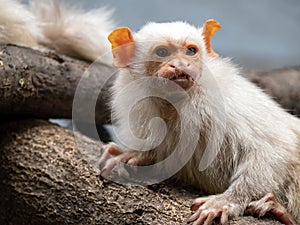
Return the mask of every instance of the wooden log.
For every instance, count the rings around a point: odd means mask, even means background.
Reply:
[[[11,45],[0,46],[0,110],[1,114],[10,115],[26,116],[42,118],[72,118],[72,108],[74,96],[77,87],[80,80],[90,67],[90,63],[55,54],[50,52],[34,50],[29,48]],[[103,74],[112,74],[115,70],[105,64],[99,63],[93,63],[93,73],[88,74],[89,78],[88,86],[81,89],[81,93],[76,93],[83,98],[79,100],[83,102],[88,102],[92,96],[97,96],[98,88],[103,85]],[[96,121],[104,123],[108,121],[110,116],[107,105],[109,94],[108,90],[112,82],[110,81],[104,87],[101,96],[97,101],[96,108]],[[83,115],[83,120],[90,117],[83,107],[77,107],[78,113]]]
[[[92,167],[100,155],[100,143],[85,137],[81,137],[81,146],[84,151],[80,151],[75,141],[73,132],[45,121],[37,120],[17,120],[0,122],[0,225],[35,225],[88,224],[92,225],[121,224],[187,224],[187,219],[191,215],[190,206],[193,198],[198,197],[201,193],[193,189],[175,184],[170,181],[165,183],[146,187],[118,184],[107,180],[101,181],[96,170]],[[231,222],[232,225],[277,225],[281,223],[269,219],[256,219],[252,217],[241,217]]]

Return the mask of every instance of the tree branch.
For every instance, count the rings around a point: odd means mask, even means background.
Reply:
[[[62,224],[115,224],[187,224],[187,219],[191,215],[190,206],[193,198],[197,197],[201,194],[195,190],[175,184],[170,181],[166,183],[147,187],[133,186],[126,186],[108,181],[101,181],[95,169],[91,165],[100,157],[100,143],[83,136],[81,146],[88,152],[80,151],[71,131],[41,120],[18,120],[20,121],[2,122],[0,127],[0,224],[7,225],[38,225],[43,224],[47,225]],[[269,219],[263,219],[259,220],[252,217],[242,217],[230,223],[234,225],[277,225],[281,223]]]
[[[72,118],[72,108],[74,95],[78,84],[83,75],[88,69],[90,64],[86,62],[59,55],[49,52],[44,52],[24,47],[9,45],[0,46],[0,114],[37,117],[40,118]],[[89,74],[89,86],[85,87],[81,96],[83,97],[82,101],[89,101],[90,96],[95,96],[98,90],[100,85],[103,85],[103,78],[102,74],[110,74],[115,72],[112,68],[100,63],[93,63],[97,70],[93,70],[94,73]],[[107,110],[107,105],[109,94],[108,90],[112,82],[112,80],[105,85],[101,96],[96,103],[96,121],[104,123],[109,120],[109,110]],[[84,108],[77,108],[82,115],[87,113]]]

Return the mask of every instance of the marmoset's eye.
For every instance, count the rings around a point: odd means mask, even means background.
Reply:
[[[198,51],[199,50],[195,47],[188,47],[186,51],[186,55],[192,56],[195,55]]]
[[[166,57],[170,55],[170,53],[168,49],[164,47],[159,47],[161,48],[157,48],[155,51],[155,54],[160,57]]]

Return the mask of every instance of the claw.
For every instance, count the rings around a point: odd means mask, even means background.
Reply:
[[[281,204],[277,201],[275,197],[272,193],[269,193],[266,195],[261,199],[257,201],[254,201],[250,203],[245,211],[245,213],[251,215],[255,215],[259,217],[263,217],[267,213],[271,214],[272,215],[280,221],[286,225],[296,225],[296,224],[292,217]]]
[[[191,208],[192,211],[195,211],[206,202],[209,198],[210,197],[200,197],[202,198],[198,198],[193,201]]]
[[[193,222],[193,225],[211,225],[215,219],[219,218],[222,225],[227,225],[229,220],[229,218],[235,217],[237,215],[241,214],[243,210],[243,207],[240,207],[237,203],[233,203],[231,199],[233,199],[225,195],[220,194],[222,195],[213,195],[208,197],[200,198],[195,199],[191,208],[192,210],[197,211],[190,217],[189,222]]]
[[[124,168],[124,164],[127,164],[133,166],[143,165],[144,162],[140,152],[130,151],[125,151],[125,152],[118,146],[114,143],[110,143],[104,146],[103,147],[103,152],[98,164],[99,165],[100,173],[100,177],[104,178],[110,175],[110,174],[115,167],[116,171],[120,178],[121,177],[129,177],[128,171]]]

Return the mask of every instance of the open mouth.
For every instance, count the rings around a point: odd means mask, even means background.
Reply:
[[[176,71],[175,73],[170,76],[169,75],[169,79],[176,82],[177,81],[189,81],[193,82],[194,80],[191,76],[183,71]]]
[[[161,68],[158,72],[158,76],[170,80],[174,82],[178,85],[185,90],[187,90],[191,88],[195,83],[195,81],[193,77],[183,70],[180,70],[176,68],[172,68],[168,67],[166,68]]]
[[[178,85],[182,87],[183,89],[187,90],[193,86],[194,85],[194,81],[193,77],[186,73],[187,72],[181,71],[175,71],[175,72],[169,75],[168,78],[170,80],[174,82]]]

